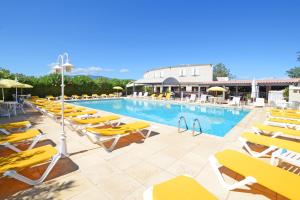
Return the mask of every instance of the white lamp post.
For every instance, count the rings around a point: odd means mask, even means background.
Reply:
[[[62,114],[61,115],[61,123],[62,129],[61,136],[60,153],[64,155],[64,156],[68,156],[67,152],[66,137],[66,136],[64,128],[64,86],[65,88],[64,81],[64,71],[69,72],[72,70],[73,66],[69,61],[69,55],[66,53],[62,53],[64,54],[59,55],[57,61],[57,63],[53,68],[56,73],[61,73],[61,104],[62,102],[61,110]]]

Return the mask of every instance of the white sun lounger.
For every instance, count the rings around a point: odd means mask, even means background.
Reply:
[[[148,92],[145,92],[143,96],[145,98],[149,97],[148,96]]]
[[[263,98],[257,98],[255,102],[254,101],[253,106],[258,107],[264,107],[265,105],[265,99]]]
[[[207,96],[209,95],[204,95],[203,93],[200,97],[200,103],[206,103],[207,101]]]
[[[234,98],[230,101],[229,101],[228,105],[229,103],[229,105],[240,106],[240,97],[232,97]]]

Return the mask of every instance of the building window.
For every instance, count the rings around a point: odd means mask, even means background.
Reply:
[[[186,76],[186,70],[184,69],[180,69],[179,77],[180,76]]]
[[[197,68],[193,68],[192,71],[192,76],[199,76],[200,74],[200,70]]]
[[[161,73],[158,71],[156,71],[154,75],[155,78],[160,78],[161,77]]]
[[[160,73],[160,77],[163,78],[164,76],[164,71],[161,71]]]

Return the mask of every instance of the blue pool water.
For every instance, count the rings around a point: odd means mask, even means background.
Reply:
[[[191,129],[193,122],[195,118],[199,119],[203,132],[209,134],[222,137],[242,119],[247,115],[249,111],[244,109],[230,108],[222,108],[213,106],[191,105],[186,105],[167,102],[159,101],[128,99],[116,99],[112,100],[75,101],[71,103],[86,107],[110,112],[140,119],[159,123],[177,127],[179,117],[184,116],[187,121],[189,129]]]

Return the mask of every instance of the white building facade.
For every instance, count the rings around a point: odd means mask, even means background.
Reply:
[[[212,64],[189,64],[185,65],[181,65],[162,67],[150,70],[144,73],[143,78],[138,80],[133,83],[139,85],[145,85],[152,86],[154,92],[159,92],[161,93],[167,91],[175,91],[183,90],[188,92],[192,92],[196,87],[198,92],[198,87],[197,83],[202,82],[209,82],[213,80],[213,68]]]

